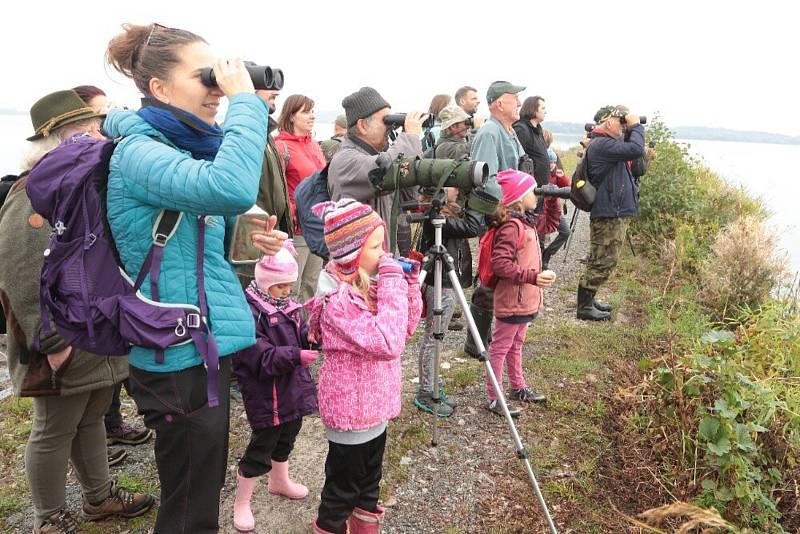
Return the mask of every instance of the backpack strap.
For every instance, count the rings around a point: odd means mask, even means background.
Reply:
[[[158,287],[158,281],[160,274],[160,268],[163,258],[163,251],[169,240],[173,237],[184,213],[171,210],[162,210],[154,223],[152,231],[152,243],[150,249],[137,277],[133,290],[138,292],[145,278],[149,273],[150,279],[151,299],[158,302],[160,298]],[[157,350],[155,356],[156,363],[164,363],[164,350]]]
[[[208,308],[204,284],[204,254],[205,232],[205,217],[200,214],[197,219],[198,232],[196,262],[197,282],[199,306],[201,314],[200,325],[206,336],[197,328],[190,328],[191,335],[205,362],[207,373],[207,398],[208,406],[213,408],[219,406],[219,350],[214,336],[208,323]]]

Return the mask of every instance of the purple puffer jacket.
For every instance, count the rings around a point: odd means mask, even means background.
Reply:
[[[237,378],[243,398],[248,421],[253,429],[260,429],[274,426],[297,419],[317,411],[316,388],[308,369],[300,365],[300,350],[309,348],[307,337],[308,328],[299,304],[292,302],[283,310],[278,310],[248,290],[245,294],[256,322],[256,344],[233,355],[233,370]]]

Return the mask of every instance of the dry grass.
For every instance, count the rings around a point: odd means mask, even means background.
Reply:
[[[651,532],[664,534],[668,532],[655,527],[661,527],[665,520],[679,519],[680,523],[676,525],[672,531],[675,534],[688,534],[692,532],[699,532],[703,534],[709,534],[723,532],[732,532],[736,534],[746,534],[752,531],[745,529],[741,529],[723,519],[717,510],[701,508],[681,501],[647,510],[637,516],[645,521],[645,524],[629,517],[634,524]]]

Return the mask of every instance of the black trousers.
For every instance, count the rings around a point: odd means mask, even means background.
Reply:
[[[227,463],[229,426],[229,402],[228,387],[231,370],[230,357],[220,358],[219,387],[219,406],[210,409],[207,404],[207,372],[203,365],[175,372],[153,373],[130,367],[130,391],[137,404],[146,426],[155,431],[155,456],[161,489],[160,505],[153,534],[206,534],[218,532],[220,491],[224,483]]]
[[[302,418],[297,419],[276,426],[260,429],[253,429],[251,438],[244,455],[238,465],[243,477],[249,478],[261,476],[270,471],[272,461],[281,462],[286,462],[293,449],[296,437],[302,426]]]
[[[124,385],[127,392],[130,394],[129,381],[127,379],[122,382],[115,385],[110,406],[104,417],[105,428],[107,432],[122,425],[123,419],[121,412],[121,402],[120,398],[121,390]]]
[[[330,532],[339,533],[346,532],[346,521],[356,507],[371,512],[376,512],[379,495],[379,485],[382,475],[382,464],[386,440],[386,430],[381,435],[368,442],[357,445],[345,445],[329,442],[329,448],[325,466],[326,479],[321,493],[321,501],[318,513],[317,523],[319,527]]]
[[[566,217],[562,216],[559,221],[559,225],[557,230],[558,234],[549,245],[545,249],[544,244],[543,236],[541,236],[540,243],[543,261],[549,260],[567,241],[571,232],[569,224]]]

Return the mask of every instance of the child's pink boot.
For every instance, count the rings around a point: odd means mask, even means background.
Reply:
[[[259,477],[250,477],[252,478],[243,477],[239,471],[237,471],[237,484],[234,505],[234,515],[233,524],[235,529],[239,532],[251,532],[255,530],[255,522],[251,507],[251,498]]]
[[[381,523],[385,515],[385,511],[381,506],[376,506],[376,512],[369,512],[359,508],[355,508],[348,520],[349,534],[380,534],[381,530]]]
[[[308,488],[304,485],[294,482],[289,478],[288,469],[288,461],[282,462],[271,461],[272,468],[269,474],[268,490],[270,494],[284,496],[290,499],[304,499],[308,494]]]

